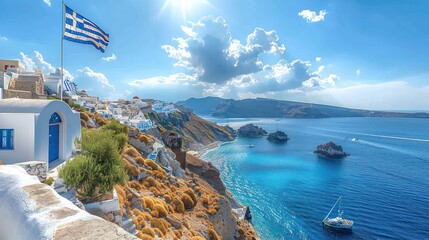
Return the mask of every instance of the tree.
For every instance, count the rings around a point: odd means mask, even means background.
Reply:
[[[87,130],[82,132],[82,147],[83,151],[81,155],[76,156],[74,160],[68,161],[60,171],[60,175],[64,180],[65,184],[70,187],[74,187],[79,195],[78,197],[84,201],[88,202],[112,190],[114,185],[118,183],[124,184],[128,177],[125,171],[119,151],[117,136],[114,130],[104,129],[98,130]]]

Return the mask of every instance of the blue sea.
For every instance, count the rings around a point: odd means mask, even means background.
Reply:
[[[227,187],[239,201],[251,207],[254,227],[262,239],[411,239],[415,240],[429,239],[429,120],[400,118],[332,118],[328,119],[229,119],[227,124],[236,129],[247,123],[253,123],[272,133],[276,129],[286,132],[292,140],[285,144],[277,144],[269,142],[264,138],[240,138],[205,154],[202,159],[212,162],[221,171],[221,176]],[[343,217],[355,221],[352,233],[338,233],[323,228],[321,222],[341,194],[342,200]],[[329,159],[317,156],[313,152],[318,145],[332,140],[352,155],[343,159]],[[226,124],[227,120],[207,117],[210,121]],[[331,216],[337,216],[334,210]],[[358,137],[358,141],[351,140]],[[255,147],[249,148],[252,143]]]

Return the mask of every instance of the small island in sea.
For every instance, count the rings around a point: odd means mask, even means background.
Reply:
[[[341,158],[351,155],[345,152],[344,153],[342,146],[336,144],[332,142],[327,142],[329,143],[319,145],[317,146],[317,150],[313,152],[315,153],[326,157],[333,158]]]
[[[246,124],[238,129],[238,135],[241,137],[257,137],[266,136],[268,133],[263,129],[262,128],[252,124]]]
[[[267,138],[268,141],[278,143],[284,143],[291,139],[287,136],[287,134],[281,131],[277,131],[273,133],[270,133]]]

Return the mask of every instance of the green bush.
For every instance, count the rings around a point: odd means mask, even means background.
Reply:
[[[51,177],[48,178],[42,182],[45,184],[51,186],[55,180]]]
[[[60,171],[60,175],[64,180],[65,184],[70,187],[75,187],[81,200],[88,202],[97,197],[112,190],[114,185],[117,183],[124,184],[128,177],[125,171],[124,165],[118,150],[118,144],[115,132],[111,130],[101,129],[103,130],[86,130],[82,132],[82,145],[83,153],[76,156],[74,160],[68,161]]]
[[[128,128],[130,128],[126,125],[121,124],[119,121],[115,120],[110,120],[104,127],[103,125],[103,129],[112,130],[117,134],[123,133],[128,134]]]

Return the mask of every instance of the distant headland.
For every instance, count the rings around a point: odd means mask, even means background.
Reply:
[[[354,109],[318,104],[298,102],[261,98],[236,100],[232,99],[226,99],[215,97],[208,97],[204,98],[191,98],[185,101],[176,102],[180,105],[193,109],[194,113],[201,115],[210,115],[215,117],[234,118],[322,118],[345,117],[391,117],[414,118],[429,118],[429,113],[420,112],[416,113],[377,111]]]

